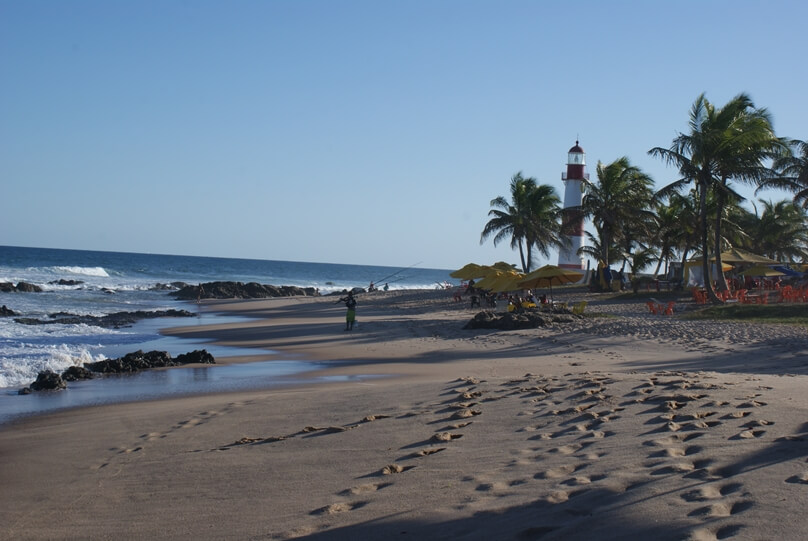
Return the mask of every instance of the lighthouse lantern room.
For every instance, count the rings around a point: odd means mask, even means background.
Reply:
[[[562,236],[568,240],[567,246],[560,248],[558,266],[567,269],[584,270],[584,258],[578,254],[578,250],[584,245],[584,219],[581,207],[583,194],[585,185],[584,181],[589,179],[589,175],[585,171],[585,153],[576,139],[576,144],[568,151],[567,171],[561,175],[565,185],[564,204],[562,215]]]

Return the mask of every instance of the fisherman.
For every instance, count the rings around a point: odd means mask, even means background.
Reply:
[[[337,302],[341,302],[345,303],[347,309],[346,316],[346,331],[352,330],[354,325],[355,319],[355,308],[357,303],[353,295],[352,291],[349,291],[346,297],[340,298]]]

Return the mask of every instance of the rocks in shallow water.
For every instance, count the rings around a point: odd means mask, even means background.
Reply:
[[[36,380],[30,386],[30,390],[34,391],[53,390],[60,390],[66,388],[66,384],[63,378],[58,374],[50,370],[44,370],[39,373]]]
[[[160,283],[156,283],[148,289],[151,291],[175,291],[183,288],[188,286],[188,284],[184,282],[172,282],[168,284]]]
[[[492,329],[505,330],[528,329],[546,326],[551,323],[559,323],[572,322],[576,316],[568,313],[563,313],[528,311],[515,313],[511,312],[503,314],[499,314],[488,311],[484,311],[476,314],[463,328],[466,329]]]
[[[42,288],[36,285],[25,282],[19,282],[16,286],[12,283],[8,282],[0,282],[0,292],[43,292]]]
[[[3,304],[0,308],[0,317],[8,317],[15,316],[18,314],[4,305]]]
[[[178,355],[175,360],[176,363],[181,365],[186,364],[215,364],[214,356],[205,350],[195,350],[188,353]]]
[[[65,279],[61,279],[47,282],[52,285],[73,286],[84,284],[84,281],[79,280]]]
[[[175,360],[166,351],[156,351],[144,352],[140,350],[127,354],[123,357],[115,359],[108,359],[91,363],[86,363],[82,366],[73,366],[67,369],[61,376],[47,369],[39,373],[35,382],[19,391],[20,395],[29,394],[33,391],[50,390],[58,390],[66,388],[66,381],[75,381],[94,378],[95,373],[106,374],[121,374],[134,373],[146,369],[177,366],[188,364],[215,364],[215,358],[204,349],[178,355]]]
[[[85,364],[84,366],[92,372],[102,373],[106,374],[113,373],[131,373],[146,369],[173,366],[171,357],[166,351],[153,351],[144,353],[141,349],[138,351],[126,354],[124,357],[99,361]]]
[[[72,366],[65,370],[62,374],[62,378],[66,381],[78,381],[82,380],[91,379],[94,377],[92,372],[83,366]]]
[[[276,286],[256,283],[224,282],[208,282],[200,285],[188,285],[177,291],[169,294],[180,300],[215,299],[225,299],[238,298],[242,299],[265,298],[295,296],[313,296],[319,294],[315,288],[302,288],[294,286]]]
[[[172,310],[121,312],[101,316],[79,315],[61,312],[50,314],[50,319],[22,318],[14,319],[17,323],[29,325],[58,324],[83,324],[96,326],[106,328],[118,328],[131,325],[140,320],[167,317],[192,317],[196,315],[186,310]]]
[[[91,363],[85,363],[85,367],[92,372],[107,374],[116,373],[131,373],[146,369],[177,366],[194,363],[215,364],[215,358],[204,349],[178,355],[174,360],[166,351],[156,351],[144,352],[140,350],[127,354],[123,357],[115,359],[108,359]]]

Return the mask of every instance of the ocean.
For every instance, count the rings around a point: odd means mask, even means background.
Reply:
[[[14,317],[0,317],[0,423],[10,406],[8,397],[33,381],[41,370],[63,371],[70,366],[120,356],[139,349],[168,351],[172,356],[204,347],[215,356],[259,354],[267,352],[192,343],[188,340],[160,336],[159,328],[230,321],[235,318],[199,311],[196,304],[173,299],[166,290],[157,290],[159,284],[182,282],[193,285],[214,281],[256,282],[278,286],[315,287],[323,294],[357,287],[366,288],[371,281],[382,287],[386,281],[391,289],[412,289],[435,288],[442,282],[452,283],[448,270],[421,268],[417,263],[405,268],[356,265],[73,250],[0,246],[0,282],[27,282],[41,287],[44,292],[0,292],[0,303],[23,317],[43,319],[56,312],[100,316],[122,311],[183,309],[196,313],[196,317],[144,320],[129,327],[111,329],[82,324],[68,325],[60,324],[28,325],[17,323]],[[255,383],[257,371],[267,384],[315,368],[311,363],[272,361],[245,368],[219,367],[162,371],[127,379],[115,390],[94,380],[71,383],[67,393],[49,393],[62,396],[38,400],[50,400],[62,407],[109,401],[128,393],[138,399],[152,393],[164,394],[153,380],[165,380],[166,393],[180,389],[195,392],[239,388],[241,378]],[[75,396],[83,394],[90,398],[74,403]]]

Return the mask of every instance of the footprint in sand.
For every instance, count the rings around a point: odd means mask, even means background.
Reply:
[[[726,502],[721,502],[699,508],[689,513],[688,516],[702,516],[710,518],[717,517],[727,517],[741,513],[751,508],[755,505],[755,502],[747,500],[743,500],[734,503]]]
[[[766,432],[765,430],[746,430],[735,436],[729,439],[750,439],[759,438],[763,436]]]
[[[333,515],[357,509],[367,505],[367,501],[363,501],[359,502],[355,502],[335,503],[315,510],[310,513],[312,515]]]
[[[377,491],[385,488],[392,485],[392,483],[374,483],[368,484],[361,485],[347,489],[339,493],[340,496],[349,496],[363,494]]]
[[[571,474],[577,470],[576,466],[572,465],[565,465],[553,468],[552,468],[544,472],[541,472],[533,476],[537,479],[556,479],[567,476]]]
[[[380,470],[381,475],[389,475],[401,473],[412,469],[416,466],[409,466],[403,467],[397,464],[389,464]]]
[[[808,484],[808,470],[800,474],[789,477],[786,481],[787,483]]]
[[[462,409],[462,410],[455,412],[452,416],[453,419],[460,419],[467,418],[479,415],[483,412],[478,410]]]
[[[717,485],[707,485],[695,490],[686,493],[681,496],[685,501],[693,502],[694,501],[705,501],[720,498],[739,491],[743,486],[739,483],[727,483],[729,484],[719,486]]]
[[[438,447],[440,448],[434,448],[426,449],[422,450],[417,453],[420,456],[427,456],[444,451],[447,448],[443,447]]]
[[[445,442],[452,441],[456,439],[462,438],[464,436],[461,434],[455,434],[447,432],[443,432],[435,434],[431,437],[432,441],[441,442]]]

